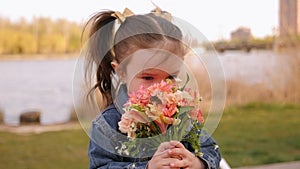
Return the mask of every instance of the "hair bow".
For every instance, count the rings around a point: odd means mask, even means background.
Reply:
[[[130,10],[127,8],[125,8],[123,12],[123,13],[118,12],[120,11],[116,11],[112,14],[110,15],[118,19],[119,22],[116,22],[115,20],[113,29],[112,34],[113,34],[112,37],[114,38],[117,31],[122,23],[124,23],[127,17],[134,15],[134,13]],[[113,44],[110,50],[112,55],[115,57],[115,54]]]
[[[156,8],[150,12],[154,13],[156,16],[159,16],[169,21],[173,20],[172,19],[172,16],[169,12],[165,11],[164,11],[158,6],[152,2],[152,3]]]
[[[127,8],[125,8],[123,12],[124,13],[121,13],[117,11],[114,12],[111,16],[117,17],[116,18],[120,21],[118,22],[123,23],[126,19],[128,17],[134,15],[134,13],[130,10]]]

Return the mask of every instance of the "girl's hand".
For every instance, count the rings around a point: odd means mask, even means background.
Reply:
[[[165,142],[161,143],[157,150],[150,161],[148,162],[147,169],[181,169],[178,167],[171,167],[170,164],[174,161],[174,157],[171,157],[168,152],[169,152],[170,149],[175,148],[174,146],[169,143],[171,142]]]
[[[198,158],[191,152],[185,148],[183,144],[178,141],[171,141],[169,143],[172,148],[168,150],[168,155],[171,157],[173,157],[171,163],[169,164],[171,168],[177,168],[194,169],[204,169],[205,167],[205,166],[202,161]]]

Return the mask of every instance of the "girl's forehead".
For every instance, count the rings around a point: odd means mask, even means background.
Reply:
[[[138,73],[138,75],[148,75],[152,76],[159,75],[168,75],[172,74],[172,75],[174,74],[178,74],[180,70],[179,68],[177,69],[175,69],[171,72],[167,72],[163,70],[155,68],[148,68],[150,69],[145,69]]]
[[[164,50],[164,51],[172,53],[172,54],[177,56],[178,57],[182,59],[186,52],[186,49],[182,43],[178,41],[164,40],[166,41],[161,41],[161,43],[158,43],[156,47],[159,49]]]
[[[134,45],[128,48],[128,46],[125,51],[127,51],[120,54],[118,60],[122,61],[127,58],[129,57],[142,56],[149,56],[147,55],[153,56],[157,56],[162,55],[160,56],[172,55],[180,58],[183,59],[187,52],[186,47],[181,43],[177,41],[165,40],[161,40],[154,43],[152,42],[148,42],[151,44],[147,44],[144,48],[140,48],[140,44],[132,44]]]
[[[123,70],[129,68],[133,68],[141,70],[155,68],[166,71],[167,70],[172,67],[181,65],[183,61],[180,57],[168,51],[160,49],[156,49],[150,48],[152,49],[146,49],[138,50],[131,55],[125,58],[120,64],[120,68],[123,68]]]
[[[141,72],[145,73],[160,74],[164,72],[171,75],[172,74],[176,74],[176,72],[179,72],[183,64],[183,59],[172,53],[168,51],[160,49],[143,49],[135,52],[131,55],[125,58],[119,65],[118,69],[119,73],[126,73],[128,77],[129,76],[133,76],[141,73]]]

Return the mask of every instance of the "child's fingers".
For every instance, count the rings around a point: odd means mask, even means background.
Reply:
[[[169,164],[171,168],[184,168],[188,167],[187,160],[184,160],[174,159],[169,163],[171,164]]]
[[[159,156],[161,158],[168,158],[169,156],[168,151],[170,148],[171,147],[172,147],[169,142],[165,142],[161,143],[157,150],[154,154],[153,156]]]
[[[185,148],[183,144],[181,142],[177,141],[171,141],[169,142],[170,146],[178,148]]]
[[[170,156],[168,153],[168,151],[159,152],[157,151],[153,156],[152,158],[156,158],[163,159],[171,157]]]
[[[168,149],[169,149],[170,145],[170,142],[164,142],[160,144],[157,150],[157,151],[162,152]]]
[[[175,148],[175,146],[170,144],[170,142],[164,142],[160,144],[157,150],[157,152],[162,152],[169,149]]]
[[[176,167],[189,168],[193,168],[198,166],[198,168],[204,168],[204,164],[192,153],[186,149],[184,148],[175,148],[168,150],[169,157],[170,156],[177,160],[174,160],[172,162],[171,164],[170,162],[170,167]]]
[[[171,169],[175,168],[174,169],[178,168],[178,169],[181,167],[171,167],[171,164],[174,160],[174,158],[168,158],[170,157],[164,158],[158,156],[153,157],[149,162],[148,165],[148,169],[166,169],[164,168],[168,169],[173,168]]]
[[[172,148],[174,149],[170,149],[169,148],[168,153],[171,157],[180,157],[177,159],[182,159],[187,157],[189,155],[187,151],[188,151],[187,149],[183,148]]]

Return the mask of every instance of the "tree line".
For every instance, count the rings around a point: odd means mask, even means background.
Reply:
[[[252,37],[246,40],[231,39],[229,40],[221,40],[213,42],[213,44],[216,50],[220,52],[224,52],[226,50],[244,50],[248,52],[252,49],[263,49],[272,50],[274,46],[276,38],[275,36],[266,36],[263,38]]]
[[[79,24],[75,22],[71,22],[64,19],[59,19],[53,20],[49,18],[45,17],[39,17],[33,18],[30,22],[23,18],[21,18],[17,21],[13,22],[7,18],[0,17],[0,54],[36,54],[69,53],[78,52],[80,49],[81,40],[80,40],[82,28]]]

